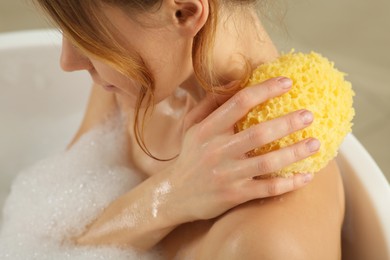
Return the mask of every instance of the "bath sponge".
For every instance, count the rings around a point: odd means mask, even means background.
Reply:
[[[337,154],[338,149],[346,135],[351,132],[352,122],[355,113],[353,107],[353,99],[354,93],[350,82],[344,79],[345,74],[336,69],[333,63],[319,54],[314,52],[307,54],[292,51],[281,56],[275,61],[261,65],[254,71],[248,83],[248,87],[274,77],[283,76],[293,79],[293,86],[290,91],[255,107],[241,120],[237,124],[237,129],[241,131],[259,123],[279,117],[300,109],[306,109],[314,113],[314,120],[311,126],[250,152],[252,156],[259,155],[288,146],[310,137],[316,137],[321,143],[320,151],[310,157],[295,163],[273,174],[279,176],[287,176],[297,173],[315,173],[325,167]]]

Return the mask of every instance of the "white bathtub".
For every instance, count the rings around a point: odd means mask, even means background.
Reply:
[[[80,122],[89,91],[90,80],[86,73],[63,73],[59,66],[59,48],[61,41],[61,36],[55,31],[28,31],[30,32],[8,33],[0,36],[0,169],[0,206],[2,206],[5,197],[9,190],[10,181],[19,170],[36,161],[64,148],[71,138]]]
[[[39,159],[63,149],[70,140],[79,125],[89,92],[90,80],[86,73],[63,73],[60,69],[58,63],[61,36],[56,32],[44,30],[27,32],[13,33],[0,35],[0,188],[0,209],[8,192],[12,179],[19,170]],[[346,193],[346,215],[343,230],[343,259],[364,260],[371,259],[375,260],[390,259],[390,188],[388,183],[380,170],[372,159],[353,135],[349,135],[341,147],[340,154],[337,159],[342,170]]]

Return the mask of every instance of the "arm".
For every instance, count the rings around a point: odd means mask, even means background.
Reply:
[[[155,245],[177,226],[187,222],[217,217],[233,207],[254,199],[278,195],[302,187],[311,180],[310,175],[296,175],[290,178],[254,179],[255,176],[268,174],[311,155],[317,151],[308,149],[307,140],[268,154],[252,158],[245,158],[246,152],[310,125],[302,120],[299,111],[259,125],[238,133],[234,133],[234,124],[254,106],[289,90],[277,79],[272,79],[257,86],[243,89],[217,109],[213,106],[214,102],[204,102],[192,117],[190,121],[194,123],[186,132],[180,156],[169,168],[151,177],[117,200],[113,202],[77,241],[81,245],[111,244],[134,247],[143,250],[147,250]]]
[[[113,202],[93,224],[88,228],[87,232],[75,240],[79,245],[102,245],[109,244],[124,247],[132,247],[141,250],[146,250],[153,247],[169,233],[180,223],[184,223],[186,219],[181,219],[179,214],[174,214],[172,206],[163,190],[167,182],[166,174],[160,173],[149,178],[127,193],[123,196]]]
[[[171,230],[176,227],[171,225],[172,219],[165,219],[166,217],[160,214],[151,221],[153,210],[145,205],[152,205],[154,197],[151,191],[157,187],[162,180],[156,177],[151,177],[126,194],[126,195],[113,202],[100,218],[89,227],[89,231],[81,237],[75,240],[80,244],[98,244],[102,243],[107,244],[112,241],[116,244],[141,248],[149,248],[168,234]],[[68,146],[67,149],[71,148],[73,144],[77,142],[82,135],[103,122],[119,108],[114,94],[106,91],[99,86],[94,84],[92,87],[86,110],[81,124],[77,132]],[[137,221],[137,225],[131,226],[131,224]],[[122,232],[128,229],[128,233]]]

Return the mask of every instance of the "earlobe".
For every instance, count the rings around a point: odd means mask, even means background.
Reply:
[[[174,0],[174,5],[175,9],[174,16],[176,23],[182,33],[192,36],[192,37],[196,35],[205,24],[207,20],[209,12],[208,4],[208,0]]]

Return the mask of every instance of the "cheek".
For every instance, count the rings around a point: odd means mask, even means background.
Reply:
[[[109,66],[105,64],[96,61],[92,63],[100,79],[106,83],[114,85],[120,87],[117,85],[123,84],[125,80],[125,77],[115,70]]]
[[[118,88],[124,93],[128,95],[134,96],[138,96],[138,94],[140,90],[139,84],[125,76],[109,66],[99,62],[94,61],[93,64],[96,71],[98,77],[102,83],[112,85]]]

